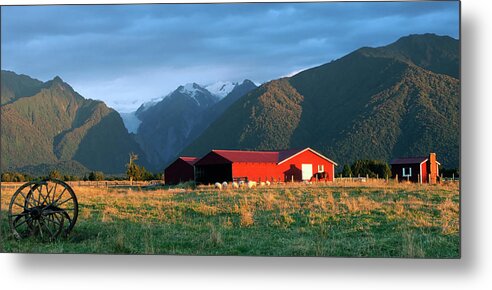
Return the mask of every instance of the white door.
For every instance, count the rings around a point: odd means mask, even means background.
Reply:
[[[313,175],[312,170],[312,164],[302,164],[302,180],[310,180]]]

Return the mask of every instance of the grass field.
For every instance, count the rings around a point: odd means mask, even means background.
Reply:
[[[365,183],[337,183],[326,185],[303,185],[220,191],[209,188],[178,190],[157,189],[153,190],[126,189],[80,186],[73,186],[79,201],[79,218],[72,233],[68,237],[49,243],[33,238],[17,241],[10,234],[6,217],[9,201],[16,187],[3,187],[1,196],[2,218],[0,222],[1,246],[3,252],[136,254],[236,255],[299,256],[390,257],[454,258],[460,257],[459,212],[459,183],[451,183],[443,185],[387,184],[381,181]]]

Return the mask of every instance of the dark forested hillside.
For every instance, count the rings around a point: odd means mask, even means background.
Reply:
[[[30,166],[55,164],[62,161],[74,160],[89,169],[103,171],[109,173],[121,173],[125,171],[125,166],[130,152],[142,153],[138,145],[127,132],[118,113],[100,101],[85,99],[58,77],[44,83],[22,75],[18,75],[12,72],[2,71],[1,96],[2,101],[1,112],[1,163],[2,171],[15,169]]]
[[[357,159],[378,159],[389,160],[394,157],[420,155],[436,152],[444,167],[455,167],[459,166],[460,104],[459,64],[459,41],[448,37],[425,34],[405,37],[390,45],[379,48],[363,48],[337,60],[321,66],[301,72],[293,77],[272,81],[251,92],[233,105],[219,118],[194,142],[182,152],[187,155],[201,155],[214,148],[263,149],[277,149],[309,146],[319,150],[341,164],[350,163]]]

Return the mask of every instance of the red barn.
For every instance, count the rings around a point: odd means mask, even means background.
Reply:
[[[194,164],[200,158],[194,157],[180,157],[167,167],[164,172],[164,179],[166,184],[178,184],[182,182],[193,181],[194,179]]]
[[[414,182],[435,184],[439,175],[439,167],[440,163],[436,159],[436,153],[431,153],[426,157],[417,157],[399,158],[395,159],[390,162],[392,174],[393,178],[394,177],[398,176],[398,180],[406,180]]]
[[[334,173],[334,167],[336,163],[317,152],[309,148],[300,149],[277,151],[253,151],[231,150],[213,150],[195,163],[195,179],[197,183],[211,183],[236,180],[267,181],[287,181],[320,180],[333,181]]]

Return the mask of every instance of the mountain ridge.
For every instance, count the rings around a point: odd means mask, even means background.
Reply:
[[[459,163],[459,111],[460,105],[459,80],[452,76],[459,72],[459,41],[431,34],[406,36],[391,44],[378,48],[361,48],[334,61],[301,72],[295,75],[266,83],[245,96],[205,130],[203,134],[180,153],[184,155],[200,156],[214,148],[245,149],[283,149],[291,147],[313,147],[342,164],[347,164],[359,159],[380,159],[388,161],[393,157],[404,155],[424,155],[435,151],[445,167],[457,167]],[[417,53],[411,49],[414,43],[419,43]]]
[[[127,132],[118,113],[100,101],[85,99],[59,77],[55,77],[51,80],[44,83],[26,76],[2,70],[2,140],[2,170],[9,168],[20,168],[42,164],[54,164],[58,162],[73,160],[92,170],[103,171],[107,173],[124,173],[128,154],[134,151],[143,154],[137,144]],[[33,95],[23,94],[15,94],[21,91],[12,88],[21,87],[27,82],[36,85],[36,89],[28,92]],[[3,103],[3,93],[10,94],[7,102]],[[111,148],[110,144],[119,146]]]
[[[242,83],[235,85],[233,89],[222,99],[196,83],[191,83],[180,86],[161,100],[151,106],[146,107],[140,106],[135,115],[141,122],[136,131],[136,139],[137,141],[148,157],[147,161],[160,169],[175,158],[177,153],[191,142],[216,118],[225,111],[230,104],[234,102],[249,90],[256,87],[250,80],[244,80]]]

